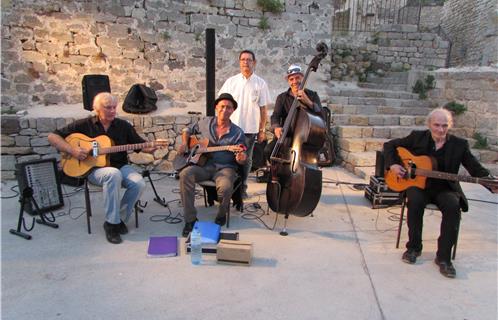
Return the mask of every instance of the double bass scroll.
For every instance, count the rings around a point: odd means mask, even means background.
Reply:
[[[300,108],[300,102],[296,96],[283,126],[282,133],[277,141],[270,157],[270,171],[271,179],[268,183],[266,192],[268,205],[275,212],[287,215],[307,216],[315,209],[321,196],[322,184],[322,173],[318,166],[318,154],[324,143],[327,131],[325,121],[318,115],[314,114],[305,108]],[[299,89],[304,89],[309,75],[311,71],[316,71],[320,62],[327,54],[328,48],[324,43],[319,43],[316,47],[317,53],[309,64]]]

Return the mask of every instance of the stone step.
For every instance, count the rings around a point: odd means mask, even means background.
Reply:
[[[407,84],[408,82],[408,72],[390,72],[383,76],[381,76],[371,73],[369,73],[367,77],[367,83],[371,83],[392,84]]]
[[[346,125],[340,125],[336,126],[332,126],[331,129],[334,134],[339,138],[378,138],[387,139],[398,138],[403,137],[407,135],[413,130],[422,130],[426,129],[426,126],[368,126]]]
[[[410,107],[397,107],[387,106],[365,105],[358,105],[336,104],[331,103],[327,105],[333,114],[356,114],[373,115],[378,114],[391,115],[389,114],[398,115],[425,116],[432,110],[432,108],[422,107],[418,107],[414,108]]]
[[[432,108],[436,106],[437,103],[426,100],[406,99],[384,98],[362,97],[333,96],[330,97],[328,101],[333,104],[354,105],[372,105],[381,106],[402,107],[406,107],[415,108],[419,107],[426,108]]]
[[[426,116],[398,115],[394,115],[376,114],[372,115],[358,114],[333,114],[331,118],[333,124],[338,125],[374,126],[419,126],[424,125],[426,120]]]
[[[350,89],[344,89],[332,87],[328,87],[326,90],[329,96],[341,96],[356,97],[379,98],[404,99],[418,99],[418,94],[411,93],[402,91],[386,90],[380,90],[360,88]]]
[[[358,152],[373,151],[382,150],[384,143],[389,139],[375,138],[337,138],[337,144],[340,149],[349,152]]]
[[[389,83],[391,84],[378,83],[372,82],[374,83],[365,82],[361,82],[357,84],[359,87],[369,89],[383,90],[404,91],[406,92],[408,88],[406,84],[395,84]]]

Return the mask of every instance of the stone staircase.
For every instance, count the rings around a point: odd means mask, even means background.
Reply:
[[[425,121],[427,115],[436,105],[432,102],[425,100],[419,100],[418,95],[407,91],[408,73],[394,72],[382,77],[369,77],[365,83],[360,83],[354,88],[337,86],[332,86],[327,89],[327,94],[329,98],[329,107],[332,112],[332,131],[336,138],[338,153],[344,167],[358,176],[367,179],[375,173],[376,150],[382,150],[383,143],[392,138],[404,137],[413,130],[422,130],[426,128]],[[482,160],[496,156],[496,152],[487,150],[473,150],[474,154]],[[489,163],[488,167],[494,172],[498,171],[495,164]]]

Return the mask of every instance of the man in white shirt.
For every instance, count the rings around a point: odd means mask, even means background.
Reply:
[[[243,179],[243,197],[247,199],[247,180],[252,164],[252,157],[255,141],[261,142],[266,139],[265,131],[265,127],[267,119],[267,107],[270,101],[270,96],[267,84],[262,78],[254,74],[256,63],[255,54],[249,50],[243,50],[239,55],[239,59],[240,73],[227,79],[219,91],[218,96],[222,93],[230,93],[238,103],[238,107],[231,116],[231,121],[242,129],[245,134],[248,160],[244,167],[242,179]]]

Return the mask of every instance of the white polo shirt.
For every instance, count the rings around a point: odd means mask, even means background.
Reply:
[[[218,93],[218,97],[222,93],[230,93],[238,103],[238,107],[233,113],[229,119],[245,132],[243,133],[252,134],[258,133],[260,120],[260,108],[266,106],[270,103],[270,96],[267,84],[262,78],[254,74],[254,73],[247,79],[240,73],[227,79]]]

